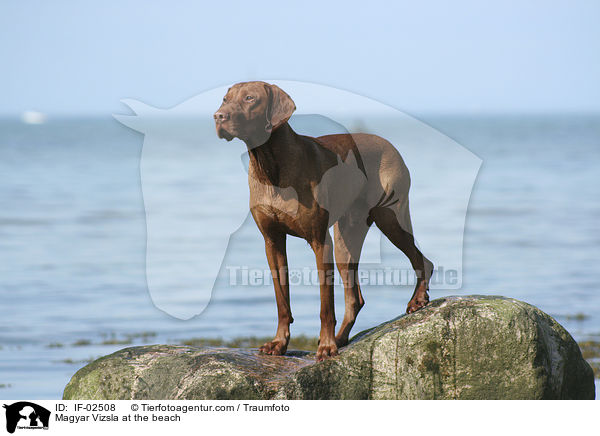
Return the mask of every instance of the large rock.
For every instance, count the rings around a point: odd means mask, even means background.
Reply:
[[[253,349],[227,349],[158,345],[127,348],[95,361],[78,371],[65,388],[63,399],[595,399],[593,371],[582,357],[578,346],[569,333],[552,318],[533,306],[513,299],[490,296],[445,297],[434,301],[428,307],[410,315],[405,315],[356,335],[338,357],[316,364],[312,353],[290,352],[285,357],[261,356]]]

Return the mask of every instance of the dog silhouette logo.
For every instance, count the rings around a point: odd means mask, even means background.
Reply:
[[[113,115],[122,124],[144,135],[140,164],[140,176],[146,223],[146,286],[156,308],[184,321],[202,313],[216,295],[228,293],[239,283],[232,283],[231,272],[241,270],[257,272],[266,270],[264,256],[247,255],[264,244],[248,209],[276,208],[280,215],[296,219],[303,209],[308,193],[328,216],[327,227],[331,228],[348,209],[349,194],[358,191],[369,180],[378,180],[379,174],[371,174],[366,170],[382,168],[371,154],[360,152],[359,141],[366,134],[375,133],[395,148],[410,169],[410,177],[401,178],[402,187],[390,186],[385,197],[372,193],[381,214],[391,207],[404,223],[408,204],[406,193],[402,203],[398,198],[399,193],[407,191],[409,180],[413,195],[410,200],[411,233],[418,235],[419,250],[430,255],[437,268],[430,283],[430,289],[462,289],[463,236],[469,199],[482,161],[467,149],[435,129],[398,110],[369,98],[327,86],[297,81],[267,80],[294,97],[293,104],[298,108],[287,122],[294,132],[312,137],[344,135],[352,138],[334,161],[328,161],[327,171],[317,176],[309,192],[300,192],[290,184],[267,184],[248,174],[250,151],[239,138],[224,145],[215,132],[214,112],[228,90],[228,86],[218,87],[199,94],[170,108],[157,108],[133,99],[121,100],[134,114]],[[404,269],[414,278],[408,261],[401,266],[396,262],[397,248],[365,219],[355,218],[359,228],[351,245],[361,247],[361,263],[382,272],[389,270],[398,271],[398,282]],[[301,261],[312,271],[316,268],[310,254]],[[292,284],[302,284],[302,279],[296,271],[289,278]],[[254,191],[267,192],[266,196],[250,195],[249,178]],[[242,278],[243,293],[262,291],[248,289]],[[265,120],[264,132],[274,127]],[[264,286],[264,281],[258,280],[254,286]]]
[[[14,433],[17,428],[22,429],[48,429],[50,416],[51,412],[45,408],[34,403],[22,401],[23,402],[17,402],[10,405],[2,405],[6,410],[6,428],[9,433]]]

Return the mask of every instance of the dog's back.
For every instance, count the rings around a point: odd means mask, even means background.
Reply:
[[[396,195],[403,197],[408,194],[410,186],[410,174],[399,152],[390,142],[379,136],[365,133],[354,133],[352,134],[337,134],[321,136],[314,139],[324,148],[340,156],[342,160],[346,162],[349,152],[355,156],[357,167],[363,172],[367,180],[363,196],[368,205],[375,206],[382,193],[394,190]]]

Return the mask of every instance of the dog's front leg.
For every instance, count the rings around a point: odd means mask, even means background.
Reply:
[[[334,283],[333,244],[328,231],[326,229],[325,234],[324,242],[319,241],[310,243],[315,253],[320,285],[321,311],[320,310],[321,328],[316,359],[319,361],[338,354],[338,351],[335,340],[335,327],[336,321],[335,317],[334,296]]]
[[[265,235],[265,246],[267,258],[272,275],[275,292],[278,315],[278,325],[276,334],[274,340],[264,344],[259,350],[262,354],[281,355],[286,352],[290,337],[289,325],[293,322],[290,305],[289,290],[288,269],[286,251],[286,235],[282,233]]]

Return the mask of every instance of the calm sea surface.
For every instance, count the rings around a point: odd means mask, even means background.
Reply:
[[[126,345],[101,345],[105,341],[123,340],[133,336],[133,344],[175,342],[194,337],[266,336],[274,332],[276,318],[273,291],[269,286],[227,288],[222,286],[215,290],[210,305],[201,315],[183,322],[154,307],[146,286],[145,263],[146,227],[139,168],[143,136],[110,119],[86,120],[64,119],[33,126],[10,120],[0,120],[0,397],[14,399],[58,399],[71,375],[84,364],[83,360],[110,353]],[[600,116],[569,116],[535,117],[422,117],[423,121],[469,149],[483,160],[469,204],[464,239],[462,290],[432,291],[433,298],[449,294],[500,294],[529,302],[557,318],[577,340],[600,338],[600,269],[596,264],[600,256]],[[357,332],[403,313],[412,289],[369,285],[363,289],[367,302],[353,331]],[[292,291],[293,334],[318,335],[318,288],[301,285]],[[267,268],[260,236],[250,220],[239,232],[240,257]],[[289,247],[291,268],[297,258],[313,259],[304,242],[297,241]],[[241,165],[223,160],[225,155],[214,150],[214,171],[240,171]],[[336,288],[338,320],[343,312],[342,291]],[[201,256],[211,257],[211,251],[197,247]],[[432,194],[413,192],[414,196]]]

